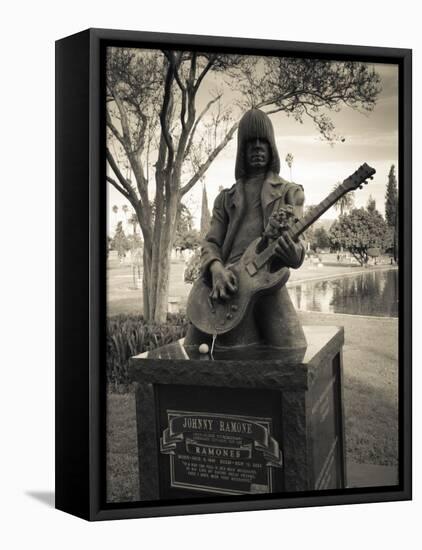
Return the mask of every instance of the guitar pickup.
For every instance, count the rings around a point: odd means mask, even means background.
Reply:
[[[258,270],[254,262],[249,262],[251,263],[246,264],[246,270],[251,277],[253,277],[258,271]]]

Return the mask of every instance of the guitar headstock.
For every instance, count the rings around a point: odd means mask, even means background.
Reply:
[[[350,191],[355,190],[362,187],[362,185],[368,183],[367,179],[373,179],[373,176],[377,171],[366,163],[363,163],[354,173],[344,180],[342,185],[345,191]]]

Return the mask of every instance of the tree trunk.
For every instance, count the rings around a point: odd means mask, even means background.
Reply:
[[[177,221],[179,197],[175,193],[166,204],[166,209],[165,222],[161,225],[160,254],[156,259],[157,263],[157,277],[156,290],[154,300],[154,321],[161,324],[166,322],[167,316],[170,275],[171,259],[171,253],[177,226]]]
[[[144,240],[143,269],[143,312],[144,318],[148,321],[162,324],[166,322],[167,318],[170,274],[171,258],[171,254],[177,223],[178,203],[179,199],[176,195],[164,206],[164,212],[158,216],[154,228],[153,240],[148,247],[147,240]]]
[[[143,279],[142,283],[143,295],[143,315],[145,320],[151,321],[151,308],[150,301],[151,279],[151,270],[150,272],[151,264],[151,256],[148,250],[145,242],[144,241],[143,262]]]

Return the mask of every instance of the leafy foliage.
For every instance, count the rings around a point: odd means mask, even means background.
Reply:
[[[136,249],[142,249],[143,243],[142,238],[137,234],[132,234],[127,237],[127,240],[129,244],[131,250]]]
[[[141,315],[120,315],[112,317],[107,320],[107,330],[106,343],[107,347],[106,368],[106,374],[107,384],[116,390],[121,385],[129,384],[128,370],[130,357],[173,342],[185,336],[188,325],[187,318],[183,315],[169,314],[167,324],[159,325],[146,322]]]
[[[191,257],[188,262],[184,274],[184,282],[192,284],[197,280],[200,275],[200,249],[198,248]]]
[[[126,253],[130,248],[130,243],[128,239],[125,234],[121,221],[119,221],[116,227],[115,235],[111,241],[110,246],[111,249],[116,250],[119,258],[125,257]]]
[[[343,195],[342,195],[340,199],[338,200],[334,206],[335,209],[339,211],[341,215],[346,212],[352,209],[354,205],[354,192],[349,192]],[[334,187],[333,190],[336,190],[341,184],[342,186],[342,182],[338,182]]]
[[[179,208],[178,220],[176,228],[176,235],[174,241],[174,246],[183,250],[190,249],[188,250],[193,250],[199,246],[200,239],[198,231],[193,228],[193,219],[190,210],[181,202]]]
[[[376,201],[371,194],[367,202],[367,210],[372,213],[376,211]]]
[[[183,234],[177,234],[175,239],[174,246],[179,248],[182,250],[194,250],[199,247],[200,242],[200,238],[199,233],[195,228]]]
[[[372,111],[381,90],[380,77],[369,64],[349,61],[343,62],[283,57],[279,58],[273,57],[267,59],[262,70],[258,72],[251,66],[249,73],[249,81],[246,87],[241,79],[239,85],[248,96],[252,105],[271,105],[271,112],[281,110],[301,123],[306,116],[313,121],[322,137],[330,141],[338,139],[333,122],[327,113],[331,111],[339,111],[341,107],[346,106],[359,111]],[[252,63],[249,59],[246,63]]]
[[[396,217],[398,202],[398,198],[397,181],[395,171],[395,167],[396,166],[392,165],[388,176],[388,180],[385,199],[385,215],[388,226],[394,227],[396,224]]]
[[[373,248],[379,248],[384,250],[386,248],[388,235],[386,223],[378,211],[369,211],[363,208],[353,210],[348,214],[343,214],[339,218],[330,228],[329,237],[334,248],[340,248],[341,246],[350,252],[359,262],[362,266],[368,262],[368,249]]]
[[[321,249],[325,249],[330,247],[331,243],[328,233],[324,227],[320,227],[315,229],[312,236],[311,247],[312,250]]]

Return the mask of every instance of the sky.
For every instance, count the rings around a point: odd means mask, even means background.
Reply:
[[[355,192],[355,207],[366,206],[370,194],[375,199],[378,210],[384,215],[385,193],[388,173],[392,164],[396,165],[396,173],[398,174],[398,71],[397,65],[373,64],[381,79],[382,90],[373,111],[363,114],[346,107],[337,113],[329,113],[335,124],[336,133],[344,137],[345,141],[331,145],[321,140],[312,120],[305,118],[301,124],[282,113],[271,115],[281,162],[280,176],[290,180],[290,171],[284,160],[287,153],[293,154],[292,181],[303,185],[305,193],[305,206],[317,204],[327,196],[337,182],[342,181],[351,174],[365,161],[377,170],[373,180],[361,190]],[[231,187],[235,181],[234,174],[237,135],[218,156],[207,171],[204,182],[207,190],[209,206],[212,206],[220,186]],[[195,226],[199,226],[202,189],[199,182],[184,199],[194,217]],[[116,224],[116,215],[111,212],[112,205],[122,206],[127,201],[109,184],[108,208],[110,224]],[[199,101],[205,102],[216,83],[211,77],[204,85]],[[338,213],[332,208],[324,215],[324,219],[334,219]]]

